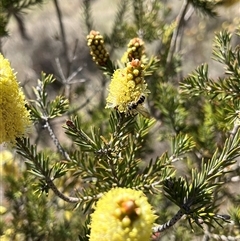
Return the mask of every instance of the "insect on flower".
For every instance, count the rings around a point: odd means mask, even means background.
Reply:
[[[145,100],[146,97],[143,95],[141,95],[139,99],[135,102],[131,102],[128,106],[129,113],[132,114],[136,113],[136,112],[147,118],[150,118],[150,114],[146,108],[142,105]]]
[[[136,103],[137,105],[142,104],[145,100],[145,96],[143,95],[142,94]]]

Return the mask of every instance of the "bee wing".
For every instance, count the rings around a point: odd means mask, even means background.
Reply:
[[[151,117],[149,112],[145,107],[141,105],[137,105],[136,110],[138,113],[147,118],[150,118]]]

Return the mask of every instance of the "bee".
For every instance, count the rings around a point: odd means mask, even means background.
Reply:
[[[144,102],[146,97],[143,95],[141,95],[139,99],[135,102],[131,102],[128,107],[129,113],[131,114],[136,112],[147,118],[150,118],[150,114],[146,108],[142,105]]]
[[[143,95],[142,94],[136,103],[138,105],[142,104],[145,100],[145,96]]]

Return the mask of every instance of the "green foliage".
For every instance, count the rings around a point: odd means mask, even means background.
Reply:
[[[10,240],[89,240],[89,231],[90,216],[97,200],[113,187],[125,187],[141,190],[147,195],[157,214],[156,226],[153,230],[158,230],[163,240],[196,240],[199,235],[204,241],[220,235],[239,238],[240,202],[239,195],[230,195],[233,182],[240,174],[240,169],[236,162],[240,154],[240,88],[239,84],[240,74],[240,48],[231,42],[232,34],[225,30],[216,34],[213,46],[213,57],[224,69],[224,75],[216,78],[209,77],[208,63],[201,65],[185,78],[181,77],[183,64],[177,48],[177,37],[181,38],[180,29],[184,27],[183,20],[190,5],[199,11],[210,16],[215,16],[215,5],[210,1],[184,1],[178,17],[173,20],[171,10],[159,1],[138,1],[120,1],[110,33],[103,35],[109,49],[110,58],[108,64],[102,68],[102,92],[98,102],[90,111],[86,108],[75,108],[75,104],[69,96],[53,94],[51,88],[55,80],[52,75],[42,74],[33,90],[34,96],[27,106],[30,110],[32,121],[46,130],[53,145],[35,143],[33,136],[17,140],[16,150],[19,155],[16,159],[16,163],[21,162],[21,168],[16,175],[4,174],[5,196],[10,204],[6,207],[13,218],[5,227],[0,223],[1,234],[6,235],[6,230],[11,231]],[[152,118],[148,119],[138,115],[126,115],[115,110],[109,111],[105,109],[105,89],[114,71],[122,65],[119,60],[113,60],[114,52],[127,45],[130,39],[139,35],[149,46],[155,42],[157,47],[154,56],[145,56],[145,77],[151,92],[147,98]],[[90,1],[83,1],[84,20],[88,33],[92,28],[94,19]],[[42,1],[16,1],[12,3],[19,11]],[[57,134],[52,126],[58,119],[64,127],[59,127]],[[229,214],[222,206],[226,198],[230,204]],[[228,215],[234,224],[230,226]],[[88,99],[82,107],[88,106]]]
[[[48,95],[46,90],[48,86],[54,82],[54,79],[52,75],[46,76],[46,74],[42,73],[41,80],[38,80],[38,84],[36,88],[32,89],[34,90],[35,98],[37,99],[32,101],[32,105],[30,106],[29,107],[31,111],[31,115],[34,122],[38,121],[51,119],[60,116],[68,110],[68,100],[63,96],[58,96],[53,100],[48,100]]]
[[[7,19],[5,18],[3,13],[0,13],[0,36],[7,36],[8,34],[6,27],[7,23]]]
[[[117,113],[112,113],[109,122],[111,126],[111,132],[107,135],[110,137],[104,137],[97,131],[93,129],[90,137],[80,129],[77,126],[78,122],[75,119],[75,123],[68,121],[67,123],[68,129],[66,133],[72,137],[76,145],[80,147],[80,152],[75,152],[73,159],[75,163],[75,175],[80,177],[84,181],[92,180],[92,191],[94,195],[110,189],[115,186],[122,187],[129,187],[143,190],[145,189],[151,192],[155,191],[157,184],[173,173],[170,163],[166,155],[159,158],[154,162],[152,161],[142,169],[140,165],[141,161],[138,157],[145,138],[154,121],[141,119],[138,124],[132,117],[126,117]],[[82,152],[88,152],[87,159],[85,155],[80,158]],[[97,189],[99,193],[95,193]]]
[[[239,155],[240,147],[240,130],[234,135],[233,139],[231,138],[227,139],[224,145],[223,149],[221,153],[217,150],[211,159],[206,161],[207,162],[202,161],[200,172],[197,168],[192,169],[190,182],[186,179],[181,177],[177,179],[175,178],[166,179],[164,187],[165,195],[174,203],[179,207],[184,209],[186,214],[188,215],[189,223],[191,223],[190,219],[194,220],[200,226],[199,219],[204,220],[204,223],[211,226],[213,224],[212,221],[217,221],[218,216],[217,218],[213,211],[217,208],[213,205],[214,201],[214,192],[217,192],[217,189],[220,188],[223,183],[220,178],[227,172],[227,167],[231,166]]]
[[[213,123],[205,122],[209,128],[209,124],[219,131],[230,131],[233,127],[239,123],[239,85],[239,67],[240,69],[239,60],[240,52],[237,46],[233,51],[230,43],[231,39],[231,35],[225,31],[216,35],[214,44],[213,53],[214,59],[220,63],[224,64],[225,72],[225,76],[215,80],[208,77],[208,65],[204,64],[197,68],[195,72],[188,77],[180,84],[182,93],[187,96],[204,96],[206,102],[205,107],[205,112],[209,121]]]
[[[213,10],[215,10],[214,7],[216,6],[216,2],[214,1],[198,0],[188,0],[188,2],[192,4],[194,8],[195,8],[202,13],[212,17],[216,16],[218,14]]]

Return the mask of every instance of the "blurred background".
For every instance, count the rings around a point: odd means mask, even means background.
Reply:
[[[43,5],[31,7],[31,10],[25,11],[23,18],[27,39],[22,37],[15,19],[11,18],[8,25],[9,35],[2,40],[2,51],[7,58],[11,61],[13,67],[18,74],[18,79],[24,85],[26,81],[30,85],[40,76],[40,72],[53,73],[57,78],[60,74],[56,62],[57,57],[62,65],[64,69],[64,54],[60,34],[59,23],[55,8],[54,1],[45,1]],[[181,52],[184,62],[184,75],[188,74],[197,66],[204,62],[213,63],[211,59],[212,45],[214,34],[224,28],[228,29],[232,32],[240,23],[240,2],[229,7],[219,6],[217,9],[218,16],[213,18],[205,16],[197,12],[189,12],[189,19],[185,27],[183,37],[183,48]],[[90,89],[94,90],[97,68],[90,58],[89,51],[86,45],[86,36],[88,32],[83,20],[82,0],[62,0],[58,2],[62,13],[62,19],[65,30],[68,49],[70,58],[73,58],[74,49],[76,48],[72,67],[76,69],[81,66],[82,70],[76,78],[77,80],[85,79],[84,85],[90,85]],[[102,34],[109,34],[114,23],[117,7],[121,0],[90,0],[92,3],[92,14],[95,29]],[[178,0],[161,1],[165,4],[166,9],[172,9],[167,20],[169,22],[175,19],[179,12],[183,1]],[[121,57],[125,49],[116,49],[114,53],[115,57]],[[154,43],[151,43],[147,50],[148,55],[154,54]],[[217,66],[211,69],[213,76],[219,75]]]

